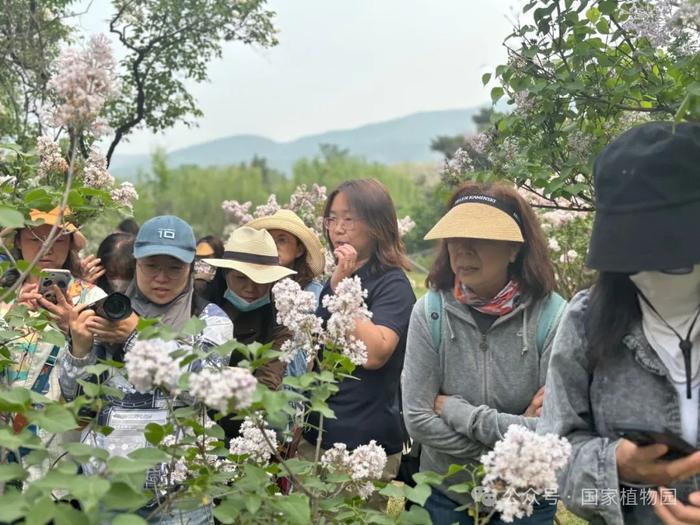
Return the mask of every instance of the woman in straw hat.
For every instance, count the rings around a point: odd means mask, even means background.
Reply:
[[[234,338],[241,343],[248,344],[255,342],[263,344],[272,343],[272,348],[278,351],[290,335],[288,330],[277,323],[274,305],[271,299],[271,290],[274,283],[281,279],[294,275],[294,271],[279,264],[279,257],[275,242],[270,234],[265,230],[257,230],[244,225],[233,232],[225,245],[225,250],[221,258],[203,259],[204,262],[218,268],[219,278],[225,280],[226,288],[222,295],[214,300],[234,323]],[[255,374],[259,381],[275,391],[280,388],[285,372],[285,364],[275,358],[256,370]],[[225,429],[227,440],[237,435],[240,421],[223,419],[218,423]],[[229,365],[234,366],[244,357],[238,352],[232,352]]]
[[[324,249],[317,235],[291,210],[281,209],[271,216],[258,218],[248,223],[247,226],[257,229],[266,229],[276,242],[280,264],[297,272],[291,278],[298,283],[303,290],[314,293],[318,303],[323,285],[317,278],[323,274],[325,264]],[[287,375],[298,376],[306,372],[307,368],[306,351],[299,351],[287,367]]]
[[[594,286],[575,295],[563,318],[551,360],[542,420],[538,430],[557,433],[569,439],[573,448],[570,462],[560,478],[560,495],[570,510],[592,522],[643,524],[653,523],[700,524],[700,452],[692,452],[697,447],[700,391],[700,149],[700,124],[656,122],[635,127],[618,137],[601,152],[594,164],[596,214],[586,263],[600,273]]]
[[[409,318],[415,296],[404,271],[408,266],[405,250],[399,234],[395,209],[389,193],[377,180],[347,180],[330,193],[324,211],[324,224],[326,236],[337,263],[335,270],[324,286],[321,297],[334,294],[339,282],[348,277],[357,276],[368,293],[365,303],[372,314],[372,320],[357,320],[355,334],[367,347],[368,361],[353,372],[354,377],[339,382],[339,391],[327,401],[337,418],[324,420],[320,446],[324,449],[332,448],[335,443],[345,443],[349,451],[374,440],[385,449],[389,458],[381,480],[390,482],[398,472],[403,444],[398,398],[399,384]],[[318,438],[318,413],[313,412],[298,451],[304,458],[313,458]],[[325,308],[320,308],[317,314],[326,320],[331,316]]]
[[[554,331],[559,316],[546,311],[561,312],[565,301],[552,293],[555,281],[543,233],[531,208],[513,187],[503,184],[478,184],[469,182],[455,191],[448,204],[448,211],[428,233],[425,239],[441,239],[440,249],[426,282],[429,292],[416,303],[412,313],[407,345],[403,387],[404,416],[411,437],[422,445],[419,470],[446,473],[452,463],[476,466],[481,458],[503,435],[510,424],[519,424],[534,429],[541,412],[544,385]],[[449,485],[466,481],[466,475],[450,477],[433,492],[425,504],[434,524],[472,524],[472,518],[465,512],[454,509],[472,502],[467,495],[449,491]],[[552,523],[556,505],[536,505],[534,515],[516,523]],[[538,342],[538,332],[546,334]]]
[[[14,304],[20,304],[32,311],[43,309],[50,313],[58,327],[67,335],[71,313],[76,305],[92,303],[106,295],[100,288],[80,278],[80,266],[78,251],[86,245],[86,239],[69,220],[70,210],[66,210],[58,236],[50,248],[37,263],[39,270],[62,269],[70,271],[73,278],[64,291],[54,284],[49,291],[51,295],[39,293],[39,276],[30,274],[20,289],[16,300],[0,305],[0,316],[4,317]],[[13,386],[23,386],[46,396],[57,401],[60,396],[57,374],[52,374],[53,366],[62,349],[50,343],[38,342],[38,334],[30,331],[15,350],[21,353],[13,358],[16,363],[8,371]],[[59,208],[47,212],[31,209],[30,218],[33,222],[42,223],[37,226],[3,230],[2,236],[14,239],[13,257],[30,263],[40,251],[59,217]],[[17,271],[11,271],[3,277],[4,285],[8,286],[19,277]]]

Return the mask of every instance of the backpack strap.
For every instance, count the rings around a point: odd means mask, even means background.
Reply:
[[[563,297],[556,292],[552,292],[545,301],[541,309],[538,320],[536,336],[536,346],[540,356],[544,351],[545,344],[551,332],[558,323],[562,315],[567,304]]]
[[[426,319],[430,329],[433,346],[436,351],[439,349],[441,343],[442,329],[442,297],[439,291],[433,289],[429,289],[425,296],[424,307]]]

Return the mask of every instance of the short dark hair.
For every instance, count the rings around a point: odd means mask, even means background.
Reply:
[[[139,231],[139,226],[137,222],[132,218],[127,218],[122,220],[117,227],[118,232],[128,233],[133,235],[137,235]]]
[[[100,244],[97,251],[97,257],[101,259],[101,263],[107,272],[95,282],[99,287],[108,292],[111,291],[107,277],[117,275],[132,280],[135,272],[136,261],[133,255],[133,251],[135,238],[132,234],[121,232],[109,234]]]
[[[536,300],[545,297],[554,290],[556,284],[553,267],[550,260],[544,234],[532,208],[516,190],[513,186],[503,183],[486,183],[466,182],[453,193],[449,200],[447,208],[449,211],[458,199],[466,195],[483,194],[499,199],[516,211],[522,220],[521,228],[524,241],[515,261],[510,265],[511,274],[519,280],[523,294]],[[453,290],[455,275],[450,265],[447,243],[444,238],[440,243],[437,256],[426,280],[426,286],[442,290]]]
[[[389,192],[377,179],[358,179],[343,182],[329,194],[323,214],[324,219],[329,216],[331,207],[335,198],[339,193],[343,193],[347,198],[351,207],[368,226],[375,246],[369,262],[374,271],[398,267],[408,271],[410,266],[406,253],[404,244],[399,234],[397,214]],[[324,228],[324,232],[329,246],[333,246],[328,230]]]

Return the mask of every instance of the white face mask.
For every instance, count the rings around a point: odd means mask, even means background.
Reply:
[[[659,356],[667,368],[673,381],[679,383],[686,383],[686,371],[683,353],[679,347],[680,339],[668,325],[672,327],[682,338],[686,337],[700,305],[700,265],[695,265],[690,273],[682,274],[675,274],[656,271],[642,272],[631,275],[630,279],[653,307],[653,309],[639,296],[639,303],[642,313],[642,324],[644,333],[649,343]],[[693,343],[691,351],[691,381],[694,388],[700,381],[700,319],[693,327],[688,339]]]
[[[116,292],[124,293],[127,289],[131,281],[123,279],[108,279],[108,283],[112,290]]]

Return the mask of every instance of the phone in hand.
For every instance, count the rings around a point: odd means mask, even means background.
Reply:
[[[57,303],[57,298],[51,286],[56,285],[65,294],[72,279],[72,276],[69,270],[61,269],[45,269],[40,272],[40,277],[38,293],[42,295],[47,300],[55,304]]]
[[[646,446],[654,444],[663,444],[668,446],[668,452],[659,459],[666,460],[673,460],[685,457],[699,450],[695,447],[676,434],[666,428],[640,424],[626,424],[615,426],[614,431],[618,436],[629,440],[640,446]]]

